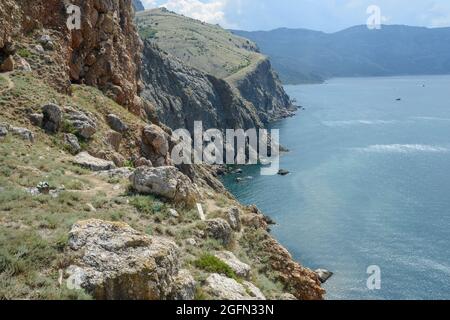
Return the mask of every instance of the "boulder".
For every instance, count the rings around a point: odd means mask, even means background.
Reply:
[[[115,130],[115,131],[120,133],[124,133],[129,130],[129,127],[117,116],[113,114],[109,114],[106,118],[107,122],[111,129]]]
[[[24,140],[26,140],[33,143],[34,141],[34,134],[29,130],[25,128],[18,127],[14,127],[10,126],[8,131],[17,136],[18,136]]]
[[[235,273],[238,276],[242,278],[248,279],[250,275],[251,270],[250,266],[240,261],[232,252],[224,251],[216,254],[215,256],[230,267]]]
[[[152,161],[153,165],[158,166],[164,166],[168,164],[169,141],[169,137],[167,133],[161,128],[153,124],[148,126],[143,129],[142,138],[141,150],[144,157]]]
[[[7,57],[0,66],[0,72],[10,72],[14,70],[15,68],[15,62],[12,55],[11,55]]]
[[[5,137],[8,133],[9,131],[8,130],[9,126],[5,124],[0,124],[0,138]]]
[[[71,107],[67,107],[64,109],[65,115],[65,120],[75,131],[77,135],[83,138],[88,139],[92,137],[96,132],[96,123],[92,114],[78,110]]]
[[[153,167],[153,165],[151,161],[147,159],[142,157],[143,158],[140,158],[134,162],[134,166],[137,168],[145,166],[148,167]]]
[[[211,274],[206,280],[205,285],[203,288],[206,293],[214,299],[219,300],[265,300],[264,296],[259,289],[249,282],[245,281],[241,283],[243,284],[237,282],[237,281],[218,274]]]
[[[227,213],[227,221],[230,225],[233,230],[237,232],[238,232],[241,230],[241,226],[240,211],[238,207],[233,207],[229,209]]]
[[[143,167],[137,168],[130,178],[133,188],[141,194],[150,194],[163,197],[171,201],[188,205],[194,205],[199,196],[197,189],[190,179],[174,167],[167,166],[165,167],[152,168],[150,167]]]
[[[76,223],[70,231],[68,245],[76,260],[66,271],[69,288],[82,288],[92,295],[96,300],[163,300],[175,296],[190,296],[190,280],[186,273],[179,275],[179,249],[175,243],[168,239],[157,237],[150,237],[135,230],[123,223],[107,222],[93,219]]]
[[[178,274],[174,279],[173,287],[172,292],[170,299],[180,301],[185,301],[194,300],[196,291],[196,282],[188,270],[181,270]]]
[[[43,114],[39,113],[32,113],[34,114],[30,114],[29,117],[30,122],[35,126],[40,127],[42,127],[44,118]]]
[[[89,169],[93,171],[104,171],[114,169],[116,168],[115,164],[111,161],[109,161],[93,157],[89,153],[85,152],[81,152],[73,159],[73,163],[82,167],[85,168]]]
[[[69,134],[64,134],[64,144],[69,151],[70,153],[75,154],[79,153],[81,151],[81,147],[79,143],[78,138],[73,134],[67,133]]]
[[[43,106],[42,109],[43,116],[42,127],[45,131],[52,133],[54,133],[58,132],[61,126],[62,122],[62,113],[61,109],[58,105],[50,103]]]
[[[322,269],[319,269],[315,270],[316,275],[317,273],[318,278],[322,284],[326,283],[333,275],[333,272],[327,271],[329,270]]]
[[[32,70],[31,65],[23,58],[19,56],[16,56],[17,64],[16,69],[25,72],[31,72]]]
[[[211,238],[221,241],[225,246],[227,246],[231,243],[233,236],[233,232],[228,222],[222,219],[219,218],[217,219],[206,220],[206,227],[207,235]]]

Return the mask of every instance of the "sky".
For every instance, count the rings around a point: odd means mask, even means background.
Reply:
[[[356,25],[366,24],[369,15],[367,11],[369,6],[376,5],[381,9],[382,24],[400,24],[430,27],[450,27],[450,0],[141,0],[146,8],[151,8],[163,6],[172,11],[210,23],[219,24],[224,28],[239,29],[251,31],[260,30],[269,30],[281,27],[296,28],[304,28],[329,32],[335,32]]]

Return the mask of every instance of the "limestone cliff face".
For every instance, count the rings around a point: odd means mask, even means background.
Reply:
[[[289,97],[284,90],[278,76],[272,67],[268,58],[262,58],[259,62],[236,75],[232,76],[226,80],[233,86],[237,88],[243,98],[253,104],[256,108],[261,119],[265,124],[273,121],[293,115],[296,109],[292,104]]]
[[[184,128],[193,131],[194,121],[202,121],[205,128],[255,128],[263,125],[259,119],[257,111],[252,104],[248,103],[240,97],[226,81],[204,73],[186,65],[176,58],[162,51],[154,44],[146,41],[144,50],[142,76],[144,83],[144,89],[141,96],[150,101],[156,108],[159,120],[173,129]]]
[[[143,103],[138,96],[140,88],[139,72],[142,43],[137,33],[133,22],[134,12],[131,0],[31,0],[4,0],[0,9],[0,16],[2,23],[2,28],[0,36],[0,55],[7,55],[11,53],[4,50],[18,41],[39,41],[39,37],[46,36],[56,54],[54,61],[64,72],[54,79],[48,79],[61,91],[68,90],[70,83],[82,83],[98,87],[119,103],[138,115],[141,111]],[[71,4],[78,6],[81,10],[81,30],[69,30],[67,26],[68,15],[66,7]]]

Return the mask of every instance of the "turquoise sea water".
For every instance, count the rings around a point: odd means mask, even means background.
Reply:
[[[280,224],[273,228],[273,235],[287,247],[298,261],[311,268],[326,268],[336,273],[326,285],[328,299],[450,299],[450,76],[334,79],[323,85],[286,86],[287,92],[306,108],[295,117],[277,123],[272,127],[281,129],[281,142],[292,151],[282,157],[281,167],[292,172],[289,176],[260,176],[258,167],[245,167],[243,176],[253,176],[252,180],[235,184],[236,175],[226,177],[225,182],[230,191],[246,204],[256,204]],[[381,290],[368,290],[366,269],[373,264],[381,268]]]

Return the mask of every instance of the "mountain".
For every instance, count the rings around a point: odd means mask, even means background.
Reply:
[[[182,101],[180,114],[187,117],[195,110],[195,117],[221,117],[220,125],[240,124],[238,118],[248,104],[228,82],[183,64],[150,43],[143,45],[133,21],[134,11],[131,0],[71,0],[72,4],[80,7],[84,19],[79,30],[67,28],[66,0],[1,0],[0,5],[2,28],[0,35],[0,300],[48,300],[71,299],[126,300],[182,300],[205,299],[227,300],[274,299],[323,299],[325,292],[316,273],[302,266],[271,236],[267,218],[254,206],[243,206],[227,192],[218,178],[219,169],[208,165],[174,166],[171,156],[175,146],[171,128],[165,126],[154,112],[155,108],[162,110],[178,99]],[[141,94],[144,88],[159,91],[150,102]],[[212,102],[207,106],[189,106],[196,100]],[[203,205],[204,217],[199,215],[196,203]],[[167,108],[166,114],[175,111]]]
[[[191,128],[194,124],[186,122],[196,114],[203,115],[199,119],[209,126],[224,129],[223,125],[227,123],[233,127],[259,127],[277,119],[292,115],[294,109],[267,57],[259,53],[255,44],[246,39],[236,36],[216,25],[212,25],[176,14],[165,9],[156,9],[137,13],[136,22],[148,54],[144,54],[144,69],[144,89],[141,96],[156,103],[160,118],[166,120],[166,124],[172,127],[182,125]],[[172,68],[172,77],[176,73],[178,79],[183,79],[190,84],[185,84],[180,88],[170,87],[170,80],[165,87],[155,91],[155,81],[160,77],[153,73],[156,69],[149,67],[155,63],[146,57],[159,48],[166,55],[165,60],[173,60],[171,66],[165,64],[165,70]],[[159,97],[165,92],[173,98],[163,99]],[[203,106],[204,111],[199,113],[199,106]],[[168,77],[167,73],[161,77]]]
[[[337,77],[380,76],[434,74],[450,74],[450,28],[428,28],[393,25],[385,26],[378,30],[370,30],[365,26],[357,26],[335,33],[326,33],[302,29],[288,29],[284,28],[271,31],[262,31],[250,32],[233,30],[234,34],[248,38],[257,43],[262,52],[269,55],[274,66],[284,83],[295,84],[306,82],[319,82],[329,78]]]
[[[132,3],[134,8],[136,12],[143,11],[145,10],[145,8],[141,1],[139,0],[133,0]]]

